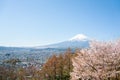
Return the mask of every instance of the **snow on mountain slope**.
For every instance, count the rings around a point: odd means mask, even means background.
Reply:
[[[88,37],[82,34],[78,34],[75,36],[68,40],[73,41],[84,41],[88,40]]]

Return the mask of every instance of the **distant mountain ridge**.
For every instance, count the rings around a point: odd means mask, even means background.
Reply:
[[[37,49],[44,48],[66,48],[64,49],[71,48],[75,48],[73,49],[78,48],[84,48],[89,47],[89,45],[90,39],[86,36],[82,34],[79,34],[66,41],[58,43],[48,45],[36,47]]]
[[[58,49],[62,48],[63,49],[72,48],[76,49],[74,48],[84,48],[89,47],[89,43],[91,40],[86,36],[82,34],[79,34],[71,38],[66,41],[65,41],[58,43],[47,45],[40,46],[36,47],[28,47],[30,48],[24,47],[8,47],[0,46],[0,50],[24,50],[22,51],[26,50],[37,49],[41,49],[50,48],[48,49],[52,48],[50,49],[60,48]]]

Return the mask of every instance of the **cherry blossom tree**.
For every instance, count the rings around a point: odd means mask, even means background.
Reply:
[[[120,40],[116,40],[118,41],[110,42],[103,42],[93,41],[90,43],[90,47],[87,49],[83,49],[76,53],[79,56],[76,56],[76,57],[72,59],[73,65],[73,72],[71,72],[71,80],[120,80]]]

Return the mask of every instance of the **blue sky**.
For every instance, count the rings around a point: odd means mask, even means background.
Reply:
[[[49,44],[64,41],[76,35],[77,34],[84,34],[91,38],[93,38],[99,40],[112,40],[120,38],[120,0],[0,0],[0,46],[36,46]]]

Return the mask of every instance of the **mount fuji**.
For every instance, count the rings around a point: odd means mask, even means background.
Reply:
[[[65,49],[70,48],[74,49],[79,48],[85,48],[89,47],[89,45],[90,39],[86,36],[82,34],[78,34],[68,40],[66,41],[65,41],[58,43],[48,45],[36,47],[37,49],[42,48],[60,48]]]

